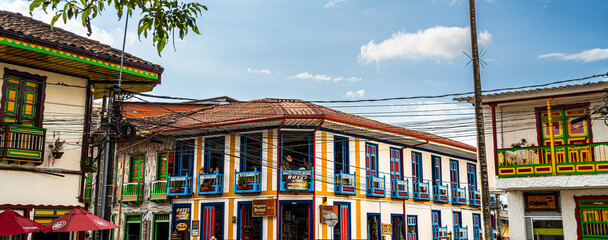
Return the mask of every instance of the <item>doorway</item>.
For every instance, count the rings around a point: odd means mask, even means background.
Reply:
[[[526,217],[526,230],[527,240],[564,240],[563,229],[563,225],[561,216],[557,216],[545,217],[547,216],[539,217]]]
[[[311,201],[281,201],[281,209],[280,213],[281,225],[280,227],[281,231],[281,240],[301,240],[305,239],[312,240],[311,236],[312,226],[310,216],[312,216]]]
[[[262,240],[262,227],[263,217],[252,217],[252,205],[250,201],[246,203],[238,203],[238,228],[237,239],[242,240]]]

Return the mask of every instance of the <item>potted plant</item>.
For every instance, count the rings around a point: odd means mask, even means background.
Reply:
[[[211,186],[211,182],[207,181],[206,181],[200,186],[200,190],[202,191],[206,191],[210,190]]]
[[[65,140],[60,140],[60,138],[57,138],[53,143],[49,144],[49,147],[51,151],[53,158],[58,159],[59,159],[63,156],[64,152],[62,151],[65,143]]]
[[[239,177],[237,181],[237,184],[239,189],[243,189],[247,188],[247,184],[248,182],[246,177]]]

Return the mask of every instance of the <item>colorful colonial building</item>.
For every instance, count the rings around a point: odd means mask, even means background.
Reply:
[[[263,99],[251,101],[222,104],[170,115],[137,119],[151,133],[144,138],[121,144],[118,170],[122,172],[122,193],[117,196],[123,201],[113,209],[121,227],[115,232],[122,239],[166,239],[169,234],[180,239],[343,239],[437,239],[450,235],[454,239],[480,239],[482,235],[478,166],[474,147],[434,135],[401,128],[298,100]]]
[[[0,211],[10,208],[40,223],[45,224],[76,207],[88,204],[90,199],[87,177],[95,168],[90,136],[93,99],[107,95],[104,88],[112,84],[119,73],[120,51],[98,42],[63,30],[56,27],[52,30],[48,24],[12,12],[0,11],[0,73],[1,79],[0,127]],[[127,54],[125,60],[124,80],[130,90],[138,92],[148,91],[160,82],[161,67]],[[44,234],[36,233],[30,239],[68,239],[68,234]],[[24,239],[25,236],[2,237],[2,239]]]
[[[608,127],[604,116],[593,115],[589,118],[582,117],[607,104],[607,82],[592,83],[491,94],[483,96],[483,107],[486,118],[491,120],[486,122],[486,136],[490,187],[492,192],[507,193],[509,207],[508,214],[510,234],[511,239],[608,239],[608,143]],[[471,102],[471,98],[456,99]],[[578,118],[583,121],[571,121]]]

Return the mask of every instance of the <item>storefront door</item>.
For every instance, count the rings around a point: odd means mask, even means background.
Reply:
[[[211,204],[209,205],[203,205],[202,210],[202,216],[203,216],[201,224],[202,234],[202,240],[208,240],[213,238],[217,240],[223,240],[224,222],[224,204]]]
[[[238,210],[238,240],[262,240],[262,227],[263,217],[252,217],[252,203],[239,203]]]
[[[404,231],[404,222],[403,215],[399,214],[395,214],[391,216],[392,240],[405,240]]]
[[[281,201],[281,208],[280,212],[281,224],[280,228],[282,240],[304,240],[306,239],[311,240],[313,228],[310,216],[312,216],[311,201]]]
[[[174,204],[173,207],[173,213],[172,217],[173,217],[171,232],[172,236],[171,240],[190,240],[190,230],[191,208],[190,204]]]

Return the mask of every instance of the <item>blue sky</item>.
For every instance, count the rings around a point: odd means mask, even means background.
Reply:
[[[154,94],[200,98],[206,98],[225,95],[241,100],[264,98],[293,98],[307,100],[344,100],[446,94],[472,91],[472,71],[464,52],[470,55],[468,1],[463,0],[393,1],[325,0],[292,1],[282,0],[245,0],[227,1],[214,0],[201,2],[210,9],[198,18],[201,35],[192,34],[175,43],[176,50],[169,44],[160,58],[149,40],[137,41],[135,21],[129,27],[126,51],[164,67],[163,83],[154,90]],[[583,77],[608,72],[608,19],[605,14],[608,10],[608,0],[572,1],[526,0],[479,0],[477,4],[477,24],[483,59],[488,64],[481,69],[483,89],[511,87]],[[94,38],[117,48],[121,46],[123,22],[118,22],[114,12],[108,12],[93,21]],[[470,106],[461,104],[441,105],[427,104],[429,99],[418,106],[398,107],[405,101],[385,103],[398,105],[390,108],[362,108],[340,109],[347,112],[366,113],[387,110],[408,110],[417,111],[448,108],[470,113]],[[0,9],[27,13],[27,2],[22,0],[0,0]],[[444,118],[436,116],[411,119],[396,117],[373,117],[378,120],[391,123]],[[82,34],[87,31],[77,23],[58,26]],[[35,17],[48,22],[50,16],[35,12]],[[432,100],[432,102],[450,102],[450,98]]]

